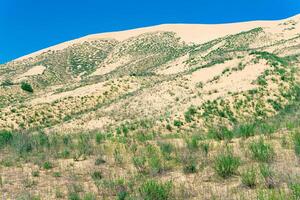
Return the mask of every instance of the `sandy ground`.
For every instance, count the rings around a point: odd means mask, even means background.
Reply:
[[[41,65],[37,65],[39,66],[35,66],[30,69],[26,72],[20,75],[16,78],[17,81],[21,81],[27,78],[28,77],[38,75],[43,74],[43,73],[46,69],[46,67]]]

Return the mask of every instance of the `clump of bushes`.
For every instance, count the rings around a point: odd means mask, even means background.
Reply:
[[[261,164],[260,167],[260,173],[262,176],[264,180],[264,183],[267,188],[274,188],[276,184],[274,178],[274,173],[270,167],[269,165],[265,164]]]
[[[141,185],[140,189],[139,187],[139,192],[140,194],[142,199],[147,200],[167,200],[171,199],[171,196],[172,182],[161,183],[153,180],[150,180]]]
[[[219,154],[215,159],[214,168],[217,174],[223,178],[227,178],[235,174],[237,170],[240,165],[240,158],[237,157],[233,155],[233,154],[231,151],[227,150],[227,152]]]
[[[6,130],[2,130],[4,131],[0,131],[0,148],[1,148],[9,144],[9,142],[10,144],[13,138],[13,136],[11,132]]]
[[[262,138],[261,137],[258,141],[254,141],[250,144],[249,148],[251,152],[253,158],[258,161],[263,162],[269,162],[273,160],[275,154],[274,153],[273,147],[269,144],[266,144]]]
[[[23,82],[21,84],[21,89],[28,92],[32,93],[33,92],[33,88],[32,87],[29,83]]]
[[[241,175],[241,180],[243,184],[244,185],[250,188],[254,188],[256,185],[256,172],[253,167],[250,168],[245,170]]]
[[[189,107],[187,111],[184,113],[185,121],[187,122],[191,122],[193,119],[193,117],[197,112],[196,108],[194,106],[190,106],[192,107]]]

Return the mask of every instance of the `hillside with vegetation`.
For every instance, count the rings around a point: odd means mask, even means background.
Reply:
[[[238,31],[216,36],[205,41],[188,41],[179,28],[185,25],[164,25],[132,32],[126,38],[117,34],[90,36],[58,45],[22,58],[0,65],[0,197],[7,199],[67,199],[71,200],[114,199],[120,200],[221,199],[300,200],[300,34],[300,15],[284,20],[269,22],[254,22],[230,25]],[[216,25],[215,31],[223,25]],[[199,31],[199,38],[204,37]],[[195,27],[201,25],[186,25]]]

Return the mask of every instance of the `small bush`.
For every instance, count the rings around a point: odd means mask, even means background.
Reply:
[[[189,159],[187,163],[185,165],[183,169],[184,173],[196,173],[197,171],[197,164],[195,160],[193,159]]]
[[[33,92],[33,88],[32,87],[29,83],[23,82],[21,84],[21,89],[25,91],[33,93],[31,92]]]
[[[150,180],[141,185],[140,189],[139,187],[139,192],[140,194],[142,199],[147,200],[167,200],[171,199],[171,194],[172,184],[171,182],[161,183],[158,182],[153,180]]]
[[[104,135],[101,133],[96,133],[95,139],[97,144],[100,144],[104,139]]]
[[[47,161],[45,163],[44,161],[43,168],[47,170],[48,170],[53,168],[53,164],[51,162]]]
[[[248,169],[244,172],[241,175],[241,180],[243,184],[244,185],[251,188],[255,187],[256,183],[256,170],[255,172],[254,168],[250,168]]]
[[[32,171],[32,173],[31,173],[33,177],[39,177],[39,171]]]
[[[240,158],[236,157],[229,151],[225,152],[227,153],[222,153],[217,156],[215,160],[214,167],[214,168],[218,175],[222,177],[223,178],[227,178],[235,174],[240,164]]]
[[[262,138],[257,141],[252,142],[249,147],[252,154],[252,157],[256,160],[262,162],[271,162],[274,157],[274,151],[271,145],[270,144],[266,144]]]
[[[258,192],[257,199],[258,200],[285,200],[289,199],[290,200],[290,199],[286,193],[285,191],[281,190],[261,190]]]
[[[4,131],[0,131],[0,148],[1,148],[11,143],[11,142],[13,138],[13,134],[9,131],[3,130]]]
[[[102,173],[99,171],[94,171],[91,175],[91,176],[94,181],[102,179]]]
[[[234,134],[239,137],[244,137],[248,138],[249,137],[254,136],[255,132],[255,124],[243,124],[241,125],[235,129]]]
[[[71,200],[81,200],[81,199],[78,193],[76,192],[70,192],[68,195],[68,199]]]
[[[293,138],[294,146],[295,153],[299,158],[300,154],[300,132],[296,132]]]
[[[192,139],[188,139],[186,140],[187,148],[191,151],[195,151],[199,149],[198,139],[194,137],[190,138]]]
[[[300,198],[300,184],[298,183],[293,183],[289,185],[290,190],[291,188],[292,194],[292,199],[295,200],[299,200]]]
[[[183,124],[184,123],[179,120],[174,120],[174,126],[179,127],[183,125]]]
[[[83,200],[96,200],[97,199],[95,195],[92,193],[88,193],[84,195]]]
[[[170,159],[171,157],[171,153],[173,152],[174,148],[174,146],[172,144],[168,143],[159,143],[160,149],[163,155],[166,159]]]
[[[271,169],[269,165],[265,164],[261,164],[260,167],[260,172],[263,178],[264,178],[265,186],[268,188],[274,188],[275,186],[274,173]]]
[[[205,155],[206,157],[208,155],[210,147],[210,144],[208,143],[201,143],[200,146],[200,148]]]
[[[192,106],[188,108],[188,110],[184,113],[185,121],[188,122],[192,122],[193,120],[193,116],[197,113],[197,109],[193,106]]]
[[[210,137],[214,138],[212,139],[221,140],[231,140],[233,137],[233,132],[226,127],[220,127],[217,129],[211,129],[209,132]]]

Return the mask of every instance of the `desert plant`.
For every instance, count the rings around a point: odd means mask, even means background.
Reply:
[[[183,172],[188,174],[189,173],[196,173],[197,171],[197,164],[195,159],[193,158],[189,158],[185,164],[183,168]]]
[[[0,132],[0,148],[1,148],[9,144],[9,142],[10,144],[13,138],[13,136],[12,132],[5,130],[1,131]]]
[[[102,173],[99,171],[94,171],[91,175],[92,179],[95,181],[102,179]]]
[[[139,189],[139,193],[140,193],[142,199],[147,200],[166,200],[171,199],[171,195],[172,183],[170,182],[162,183],[152,180],[148,180],[147,182],[143,183]]]
[[[197,109],[193,106],[189,107],[187,111],[184,113],[185,121],[187,122],[191,122],[193,120],[193,116],[197,113]]]
[[[263,139],[264,138],[261,138],[257,141],[252,141],[254,142],[250,143],[249,148],[251,152],[253,158],[258,161],[263,162],[269,162],[273,160],[275,154],[274,153],[273,147],[269,144],[266,144]]]
[[[179,120],[174,120],[174,126],[179,127],[183,125],[183,124],[184,123]]]
[[[260,168],[260,173],[264,179],[265,186],[268,188],[273,188],[275,187],[274,172],[273,172],[268,164],[261,164],[259,168]]]
[[[241,175],[241,180],[243,184],[244,185],[251,188],[255,187],[256,183],[256,172],[254,168],[253,167],[246,169]]]
[[[235,174],[240,164],[240,158],[234,156],[231,151],[227,150],[227,152],[219,154],[216,158],[214,164],[214,168],[217,174],[223,178],[227,178]]]
[[[160,149],[164,157],[169,160],[171,158],[171,154],[174,149],[174,146],[170,143],[161,143],[163,142],[159,143]]]
[[[33,88],[32,87],[29,83],[23,82],[21,84],[21,89],[28,92],[32,93],[33,92]]]
[[[43,168],[47,170],[52,169],[53,168],[53,164],[51,162],[47,161],[43,163]]]
[[[292,200],[299,200],[300,198],[300,184],[298,183],[293,183],[289,185],[290,190],[291,188],[292,194]]]
[[[186,139],[187,148],[191,151],[195,151],[199,149],[198,139],[194,137],[193,137],[189,139]]]
[[[92,193],[86,193],[83,198],[83,200],[96,200],[97,199],[95,195]]]
[[[210,144],[208,143],[201,143],[200,146],[200,148],[205,155],[206,157],[208,155],[210,147]]]
[[[295,153],[299,158],[300,154],[300,132],[296,132],[294,135],[293,139],[294,145],[294,149]]]
[[[31,173],[33,177],[39,177],[39,171],[37,169],[36,171],[32,171],[32,173]]]
[[[68,197],[69,200],[81,200],[80,195],[76,192],[69,192]]]

